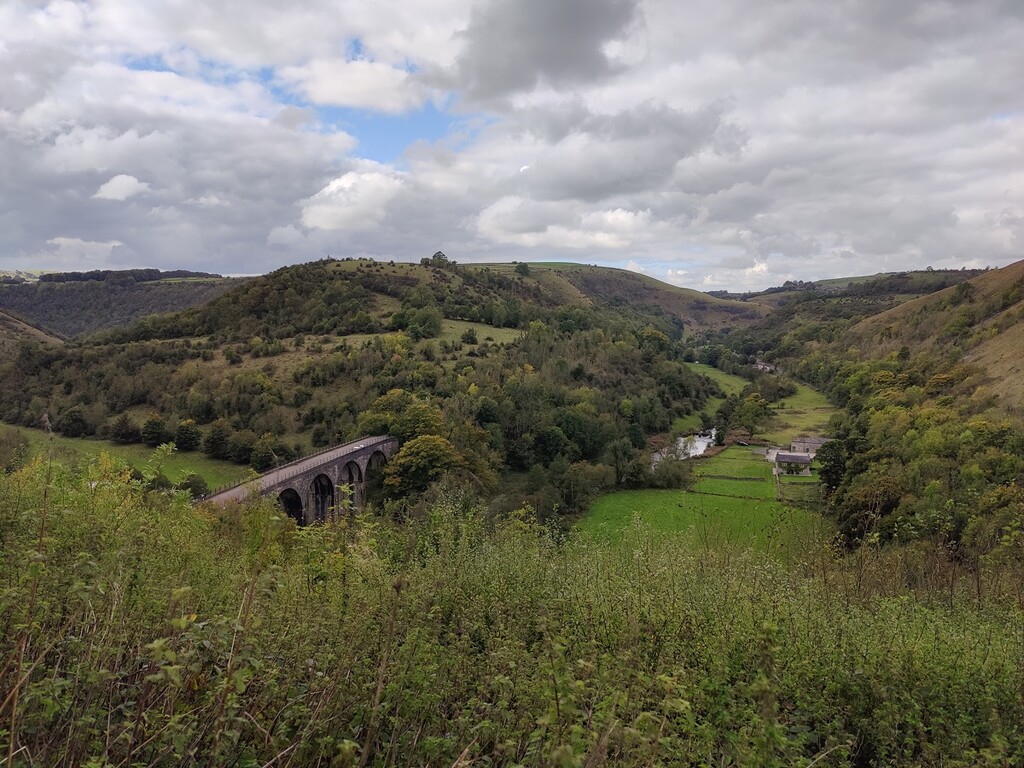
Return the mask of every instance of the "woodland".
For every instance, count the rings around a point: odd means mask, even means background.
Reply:
[[[1024,761],[1024,420],[1011,368],[1024,322],[1024,262],[1001,270],[903,274],[739,296],[707,296],[610,270],[566,265],[458,265],[439,253],[417,265],[327,259],[229,285],[218,295],[68,340],[22,339],[0,373],[0,673],[0,734],[10,765],[495,765],[1016,766]],[[172,458],[202,456],[262,470],[327,445],[371,434],[392,434],[402,443],[361,510],[342,509],[328,524],[298,528],[269,498],[221,508],[201,502],[205,480],[167,477]],[[828,404],[826,439],[809,480],[776,478],[753,450],[801,422],[810,394]],[[671,449],[682,432],[714,428],[718,445],[708,458],[683,459]],[[56,440],[111,441],[112,453],[69,461],[55,453]],[[148,445],[148,459],[132,467],[117,458],[115,446]]]

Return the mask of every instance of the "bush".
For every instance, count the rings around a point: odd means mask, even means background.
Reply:
[[[422,518],[399,527],[378,519],[365,526],[358,520],[297,530],[272,501],[194,510],[186,499],[123,483],[123,467],[109,462],[54,476],[49,497],[45,466],[0,477],[0,574],[10,630],[0,633],[0,690],[17,690],[15,751],[29,744],[34,765],[191,764],[199,754],[209,767],[273,764],[287,749],[293,765],[387,763],[396,753],[408,765],[586,765],[699,765],[1020,765],[1024,749],[1019,603],[978,604],[971,581],[939,584],[919,599],[891,575],[924,576],[934,564],[866,558],[851,562],[809,552],[814,568],[787,568],[772,556],[720,551],[633,527],[618,545],[581,537],[557,537],[534,523],[529,508],[487,521],[465,493],[442,493]],[[46,568],[38,567],[39,531],[46,522]],[[37,649],[31,664],[18,665],[19,648]],[[48,498],[60,498],[60,514],[54,515]]]
[[[174,437],[174,441],[177,449],[186,452],[194,451],[200,447],[202,440],[202,433],[194,420],[188,419],[180,421]]]
[[[108,432],[110,439],[119,444],[132,444],[141,442],[142,437],[139,426],[126,414],[121,414],[110,426]]]
[[[141,434],[142,442],[151,447],[155,447],[162,444],[170,441],[171,435],[164,420],[158,415],[153,415],[145,421],[142,427]]]

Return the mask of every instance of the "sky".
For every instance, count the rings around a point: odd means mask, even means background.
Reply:
[[[1024,3],[1019,0],[688,0],[295,0],[92,0],[88,1],[4,0],[0,2],[0,268],[76,270],[150,266],[249,275],[328,256],[416,260],[442,249],[455,262],[572,261],[637,270],[671,283],[706,290],[750,290],[785,282],[920,268],[1002,266],[1024,257]]]

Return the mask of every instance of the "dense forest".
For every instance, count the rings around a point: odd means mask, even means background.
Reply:
[[[56,273],[56,279],[44,280],[42,275],[39,281],[14,284],[0,284],[0,309],[7,311],[52,334],[68,338],[128,324],[154,313],[173,312],[205,303],[237,286],[243,280],[218,278],[186,279],[168,279],[168,273],[161,273],[160,278],[144,277],[140,280],[132,273],[152,270],[133,270],[107,273],[104,279],[88,278],[67,278],[68,274],[90,275],[95,273]]]

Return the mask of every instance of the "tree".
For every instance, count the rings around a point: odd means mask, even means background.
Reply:
[[[769,404],[760,393],[752,393],[745,398],[736,412],[734,421],[747,430],[751,438],[771,418],[771,412]]]
[[[240,430],[232,434],[228,441],[228,448],[229,458],[239,464],[250,464],[253,450],[257,440],[257,436],[252,430]]]
[[[89,432],[89,427],[86,421],[83,410],[80,406],[74,406],[63,412],[56,422],[55,426],[57,430],[66,437],[80,437],[85,435]]]
[[[838,488],[845,474],[846,468],[846,453],[844,445],[840,441],[832,440],[821,445],[816,452],[815,459],[820,463],[819,476],[824,486],[831,492]]]
[[[203,441],[203,449],[204,453],[214,458],[221,459],[227,459],[230,457],[229,452],[229,442],[233,431],[228,422],[224,419],[218,419],[211,424]]]
[[[180,489],[188,491],[194,499],[202,497],[209,493],[209,487],[205,480],[199,475],[194,473],[190,473],[181,480],[177,486]]]
[[[165,421],[157,414],[152,414],[144,423],[141,432],[142,442],[151,447],[155,447],[169,441],[171,436],[167,428]]]
[[[530,275],[530,268],[528,264],[524,262],[521,262],[515,266],[515,274],[525,277]]]
[[[386,488],[398,495],[404,495],[425,490],[430,483],[439,478],[449,470],[459,465],[461,460],[453,445],[445,438],[435,435],[422,435],[412,439],[405,444],[386,466],[384,484]]]
[[[126,414],[121,414],[112,424],[109,431],[110,436],[113,441],[122,444],[131,444],[141,442],[141,433],[137,424]]]
[[[252,445],[249,458],[250,465],[256,470],[262,472],[267,470],[274,466],[277,462],[278,458],[273,448],[272,436],[268,433],[262,436]]]
[[[195,421],[190,419],[179,422],[178,427],[175,433],[174,440],[177,449],[181,451],[193,451],[200,447],[202,440],[202,434]]]
[[[562,430],[556,426],[550,426],[539,431],[535,436],[533,442],[533,452],[539,462],[546,466],[550,464],[558,455],[563,454],[569,449],[569,442]]]
[[[626,438],[620,438],[609,445],[607,452],[607,460],[614,470],[615,474],[615,483],[620,486],[626,479],[630,464],[636,452],[631,442]]]

